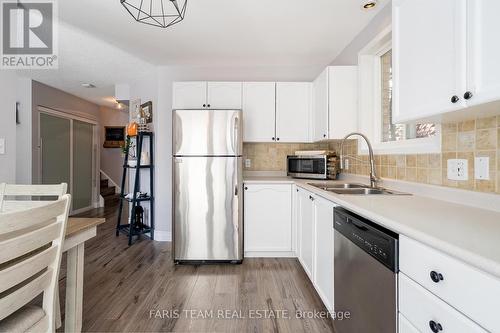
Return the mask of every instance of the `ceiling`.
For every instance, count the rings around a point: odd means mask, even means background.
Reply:
[[[166,29],[136,23],[117,0],[66,0],[58,2],[60,16],[59,49],[60,69],[56,71],[37,71],[27,74],[35,79],[100,104],[112,104],[102,98],[113,95],[113,87],[115,83],[129,82],[138,76],[151,71],[157,66],[179,66],[280,67],[311,67],[310,80],[319,73],[312,69],[327,66],[365,26],[389,0],[379,0],[379,6],[368,12],[361,9],[362,0],[188,0],[185,21]],[[81,88],[82,81],[96,84],[96,89]]]

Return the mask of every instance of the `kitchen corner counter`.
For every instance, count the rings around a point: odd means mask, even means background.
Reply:
[[[408,196],[374,195],[341,195],[325,191],[310,185],[307,183],[321,183],[321,181],[298,179],[294,179],[287,177],[249,176],[244,179],[244,183],[292,183],[306,190],[326,199],[397,233],[419,241],[492,275],[500,279],[500,212],[483,209],[444,201],[417,195]],[[327,183],[334,184],[335,180]]]

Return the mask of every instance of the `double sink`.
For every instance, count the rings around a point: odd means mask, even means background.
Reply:
[[[320,189],[338,194],[357,195],[409,195],[411,194],[391,190],[383,188],[378,187],[374,188],[367,185],[362,184],[350,183],[340,184],[310,183],[307,185],[310,185]]]

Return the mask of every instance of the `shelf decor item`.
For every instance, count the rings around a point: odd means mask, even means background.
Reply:
[[[138,130],[138,124],[134,121],[127,126],[127,135],[131,137],[133,137],[137,136]]]
[[[119,0],[123,6],[136,21],[142,23],[163,28],[166,28],[177,23],[178,23],[184,19],[187,5],[187,0],[152,0],[148,1],[138,0]]]

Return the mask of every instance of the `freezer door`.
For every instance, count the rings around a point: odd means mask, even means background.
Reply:
[[[242,260],[243,256],[242,175],[242,157],[175,157],[174,162],[174,201],[173,208],[174,230],[174,260],[179,261],[201,261],[205,260],[224,261]]]
[[[242,152],[242,110],[173,110],[173,156],[241,156]]]

